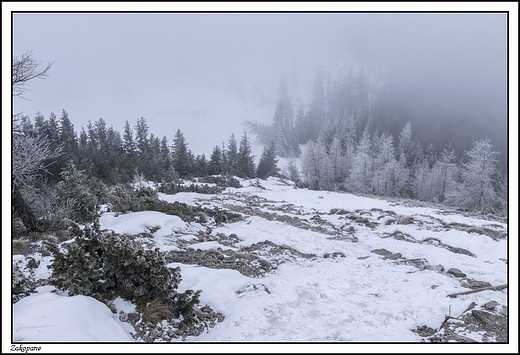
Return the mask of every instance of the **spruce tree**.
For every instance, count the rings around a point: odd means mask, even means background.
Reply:
[[[235,175],[236,174],[238,158],[238,156],[239,158],[237,141],[234,134],[232,132],[228,141],[226,153],[227,161],[227,174],[231,175]]]
[[[278,174],[279,168],[277,167],[276,150],[275,142],[273,140],[268,146],[264,146],[263,150],[257,169],[257,176],[262,179],[266,179],[270,176],[274,176]]]
[[[67,113],[64,109],[60,118],[59,137],[59,141],[62,147],[64,154],[70,159],[76,160],[78,146],[76,133],[74,127],[69,118]]]
[[[179,128],[176,132],[173,142],[173,153],[172,151],[173,159],[173,166],[176,172],[182,177],[186,177],[190,174],[192,165],[191,160],[191,153],[189,150],[183,134]]]
[[[208,174],[211,175],[217,175],[222,174],[224,169],[223,164],[222,153],[220,148],[217,144],[213,149],[211,154],[210,159],[208,166]]]
[[[236,171],[236,175],[243,178],[253,178],[255,175],[255,167],[254,158],[251,151],[251,147],[245,130],[241,139],[240,144],[238,155],[237,166]]]

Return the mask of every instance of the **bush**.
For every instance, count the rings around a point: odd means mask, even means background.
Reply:
[[[83,171],[77,169],[72,162],[67,167],[61,174],[62,181],[58,182],[56,186],[56,203],[67,206],[70,205],[70,211],[67,217],[77,222],[92,222],[97,216],[97,207],[99,199],[103,194],[106,188],[103,183],[97,181],[93,178],[88,177]]]
[[[183,185],[178,183],[172,182],[163,182],[158,189],[158,191],[163,193],[170,194],[175,194],[181,192],[193,192],[203,194],[218,194],[225,190],[223,187],[215,186],[210,186],[207,184],[195,184],[193,183],[189,185]]]
[[[208,176],[199,178],[198,179],[199,182],[208,183],[212,183],[216,185],[217,187],[226,188],[226,187],[241,188],[242,186],[239,180],[238,180],[232,176],[224,175],[210,175],[212,176]]]
[[[203,215],[213,217],[216,223],[230,222],[234,222],[242,219],[241,215],[214,207],[210,209],[197,206],[192,206],[176,201],[172,203],[164,201],[159,199],[156,192],[150,188],[142,188],[136,190],[132,188],[119,185],[112,190],[109,196],[109,200],[112,207],[113,211],[125,213],[128,212],[151,211],[155,211],[177,216],[186,222],[196,222],[203,223],[207,221],[205,217],[200,217]]]
[[[147,318],[156,322],[159,318],[183,317],[185,325],[190,323],[193,310],[199,303],[200,291],[195,292],[190,290],[183,293],[176,292],[178,285],[181,280],[180,268],[169,268],[164,258],[164,254],[158,249],[149,249],[134,240],[129,236],[106,232],[100,232],[97,227],[81,230],[76,225],[75,232],[77,236],[73,242],[63,244],[62,248],[50,245],[54,257],[53,270],[50,283],[59,289],[68,291],[72,295],[84,295],[93,297],[107,304],[118,296],[133,302],[146,314],[155,314]],[[151,311],[151,307],[156,309]]]

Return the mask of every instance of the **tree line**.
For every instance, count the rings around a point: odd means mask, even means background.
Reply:
[[[475,139],[468,148],[460,152],[460,142],[453,143],[444,136],[436,137],[425,146],[412,135],[412,125],[410,121],[403,123],[399,132],[400,119],[391,118],[399,111],[390,107],[383,92],[379,92],[370,86],[367,75],[362,70],[355,76],[351,73],[336,80],[326,79],[321,71],[317,72],[309,105],[307,110],[301,102],[295,115],[285,79],[280,82],[279,98],[271,123],[246,122],[250,130],[256,134],[262,143],[273,141],[279,156],[291,158],[301,157],[301,169],[291,163],[288,173],[299,185],[317,189],[337,189],[350,192],[416,199],[444,203],[464,208],[489,212],[505,212],[507,208],[507,177],[499,167],[499,152],[495,150],[489,138]]]
[[[232,132],[227,141],[213,147],[209,160],[204,154],[196,155],[190,149],[182,132],[178,128],[170,143],[166,135],[161,138],[149,132],[149,127],[143,116],[132,126],[127,120],[122,134],[101,118],[82,127],[78,134],[65,109],[59,118],[52,112],[46,119],[40,112],[33,118],[19,114],[13,114],[12,148],[12,216],[19,218],[28,230],[47,230],[49,215],[69,217],[74,209],[75,218],[88,220],[95,209],[96,199],[107,186],[131,182],[137,176],[157,182],[165,182],[210,175],[222,175],[263,179],[279,173],[277,157],[301,157],[301,166],[292,163],[286,173],[300,186],[316,189],[337,189],[351,192],[410,198],[449,204],[465,208],[490,212],[507,212],[507,176],[497,168],[498,152],[494,151],[490,139],[475,140],[463,156],[458,156],[452,144],[448,143],[440,149],[432,143],[425,148],[413,139],[411,123],[406,123],[398,135],[375,127],[374,101],[365,74],[361,71],[358,76],[326,84],[320,72],[316,78],[311,102],[306,111],[301,103],[295,115],[286,83],[282,81],[272,124],[247,123],[251,131],[256,134],[265,147],[256,166],[247,131],[243,132],[239,142]],[[19,58],[13,57],[13,97],[24,95],[29,80],[46,77],[51,62],[42,71],[29,52]]]

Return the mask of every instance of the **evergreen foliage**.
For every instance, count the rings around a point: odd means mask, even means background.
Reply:
[[[236,169],[236,175],[242,178],[250,179],[255,177],[255,167],[254,158],[251,151],[251,146],[246,132],[244,131],[243,135],[241,139],[238,154]]]
[[[93,297],[103,302],[108,303],[119,296],[134,303],[141,309],[145,308],[149,303],[158,301],[167,306],[162,319],[168,318],[173,319],[181,318],[186,326],[194,322],[193,311],[199,304],[200,291],[189,290],[183,293],[176,292],[181,279],[180,268],[172,268],[168,267],[163,254],[158,248],[152,249],[144,247],[142,243],[134,240],[129,236],[101,231],[95,224],[93,228],[87,227],[82,230],[77,225],[72,229],[75,236],[74,241],[64,244],[60,247],[49,245],[54,257],[52,275],[49,282],[59,289],[68,291],[72,295],[83,295]]]
[[[257,169],[257,176],[262,179],[266,179],[270,176],[275,176],[279,173],[279,168],[277,167],[276,148],[274,141],[272,141],[268,146],[264,146],[263,150]]]

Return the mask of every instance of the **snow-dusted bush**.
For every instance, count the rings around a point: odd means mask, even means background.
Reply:
[[[239,180],[232,176],[221,174],[223,175],[213,175],[199,178],[198,180],[199,182],[215,184],[217,186],[223,188],[229,187],[240,188],[242,187]]]
[[[61,247],[50,246],[54,255],[53,270],[50,283],[59,289],[68,291],[72,295],[83,295],[90,296],[107,303],[119,296],[133,302],[145,313],[154,304],[161,304],[167,306],[162,308],[161,315],[156,314],[149,318],[154,320],[183,318],[183,323],[189,325],[192,321],[192,315],[199,302],[200,291],[190,290],[180,294],[176,291],[181,279],[180,268],[169,268],[164,258],[164,254],[158,249],[145,248],[142,244],[134,240],[129,236],[100,231],[96,227],[92,229],[87,227],[83,230],[76,228],[74,232],[77,236],[71,243],[63,243]]]
[[[218,194],[225,190],[223,187],[215,186],[211,186],[207,184],[195,184],[183,185],[178,183],[172,182],[163,182],[158,189],[158,191],[163,193],[170,194],[175,194],[181,192],[192,192],[204,194]]]
[[[96,212],[99,201],[97,196],[104,188],[102,183],[99,183],[100,186],[95,186],[93,179],[88,177],[83,171],[77,169],[73,163],[70,163],[66,169],[61,173],[62,180],[56,186],[56,203],[64,205],[70,204],[70,211],[67,217],[77,222],[92,222],[96,217]]]
[[[34,292],[35,287],[35,283],[33,279],[25,275],[20,269],[17,263],[13,262],[12,267],[12,303],[16,303],[18,301],[22,298],[29,295],[30,293]]]
[[[159,199],[157,194],[152,188],[133,189],[122,185],[118,185],[112,189],[109,195],[109,200],[114,212],[120,212],[124,213],[128,212],[151,211],[155,211],[177,216],[187,222],[202,222],[201,213],[214,218],[216,223],[229,222],[237,221],[242,219],[241,215],[221,209],[217,207],[210,209],[197,206],[192,206],[176,201],[172,203]]]

